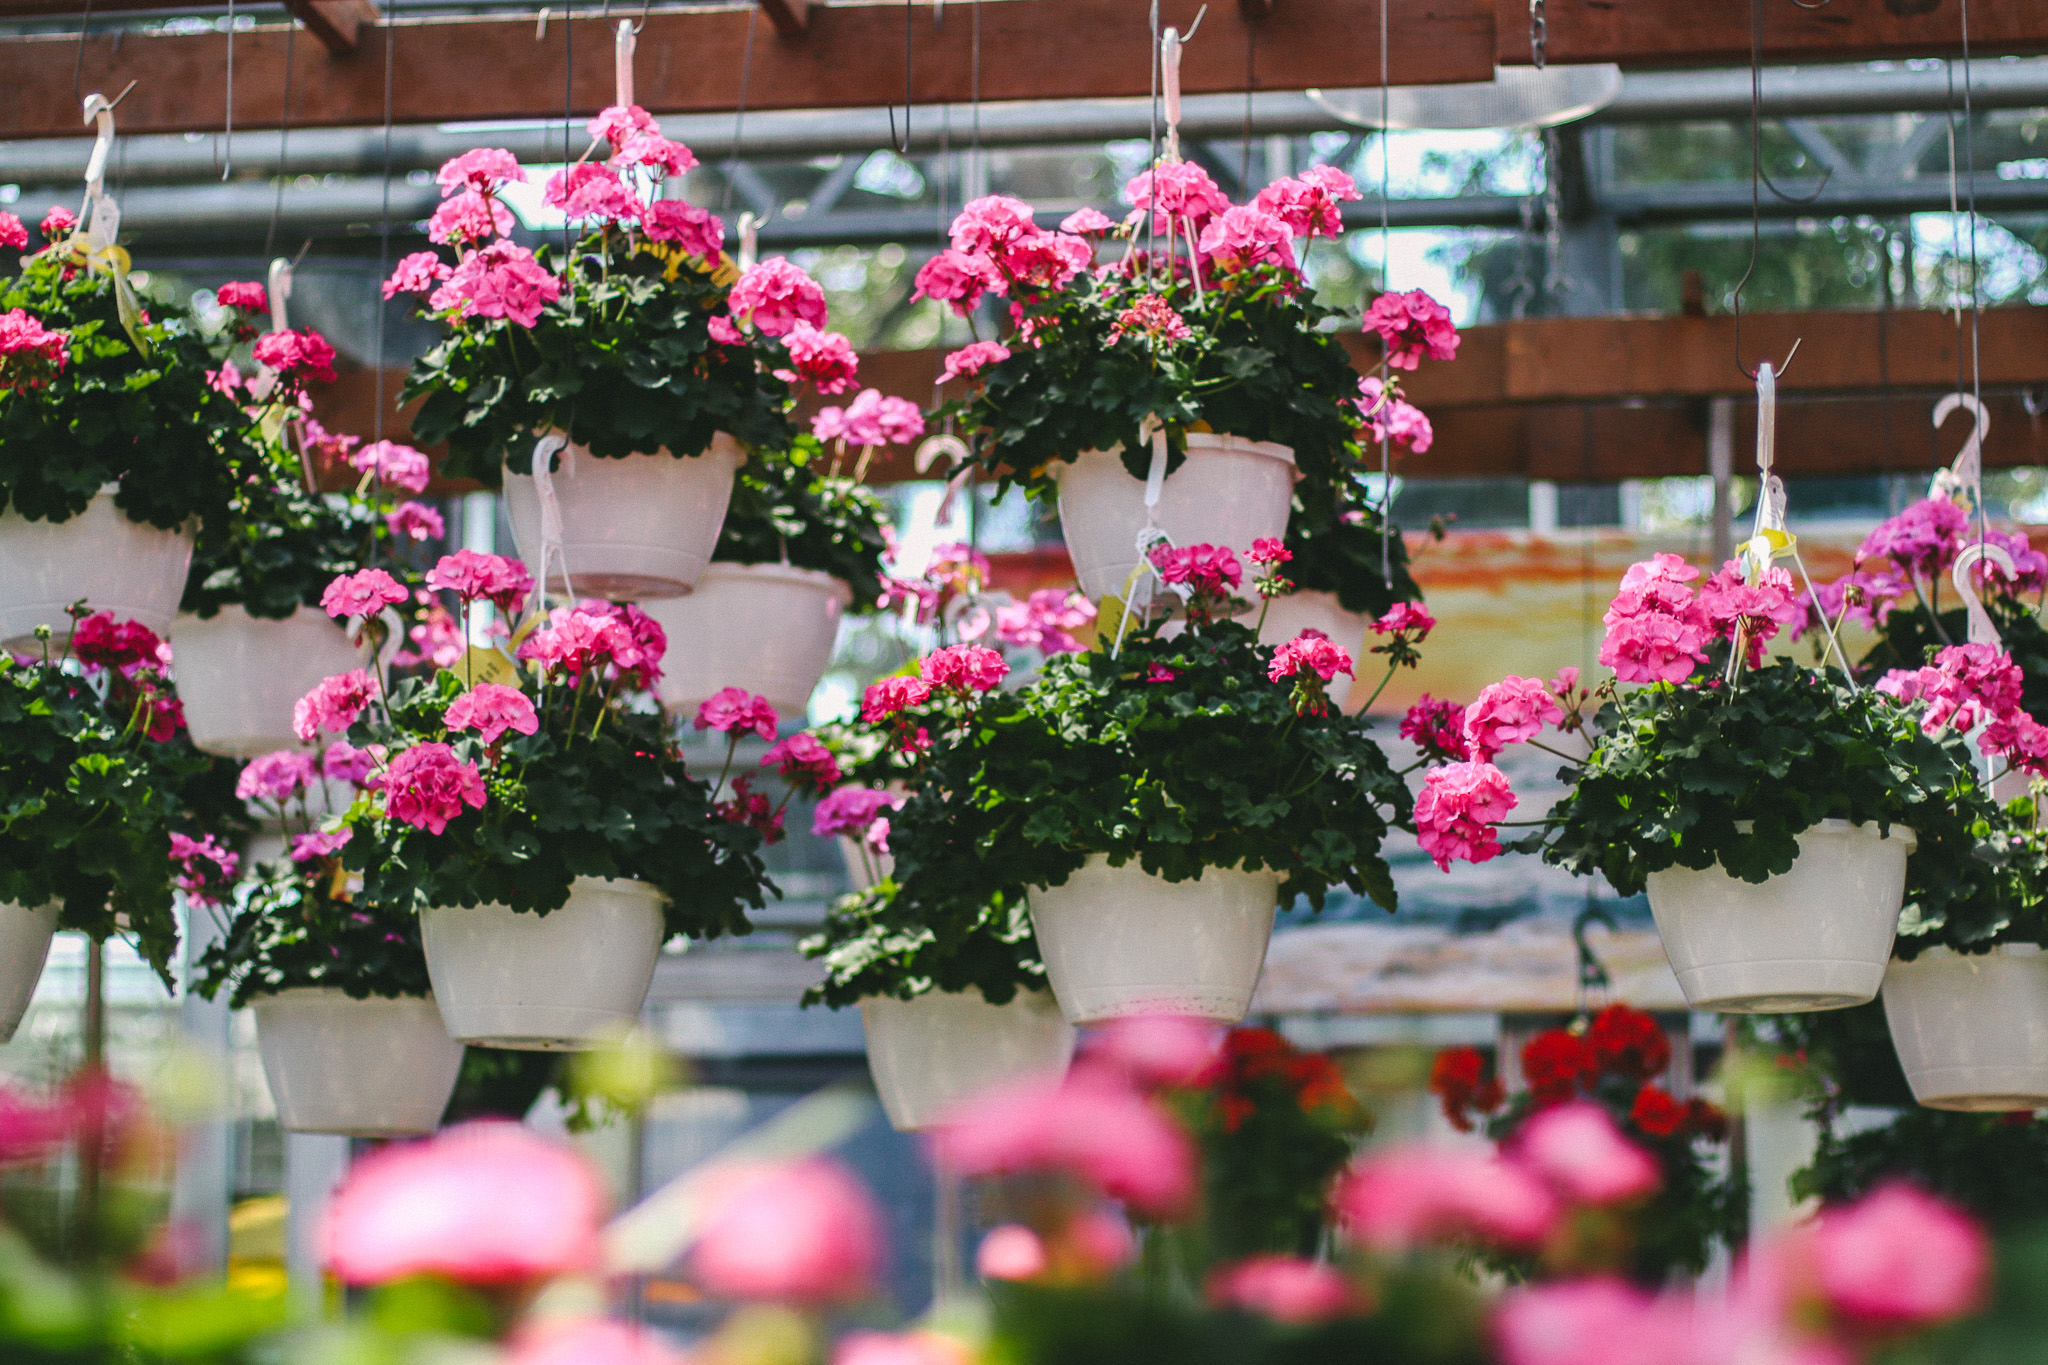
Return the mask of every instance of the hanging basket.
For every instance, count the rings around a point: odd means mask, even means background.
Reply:
[[[929,1127],[962,1101],[995,1086],[1027,1075],[1065,1072],[1077,1037],[1048,991],[1021,993],[1004,1006],[991,1005],[977,992],[932,992],[907,1000],[877,996],[860,1002],[870,1070],[891,1125],[900,1131],[915,1131]]]
[[[1320,631],[1352,656],[1356,674],[1367,674],[1366,660],[1370,659],[1369,618],[1343,609],[1334,593],[1315,591],[1301,591],[1270,600],[1259,636],[1261,643],[1275,648],[1297,637],[1306,628]],[[1346,714],[1356,714],[1364,705],[1372,690],[1354,677],[1343,684],[1332,683],[1332,694]],[[1244,619],[1249,623],[1257,620],[1256,615]]]
[[[1758,885],[1740,880],[1718,866],[1704,870],[1670,868],[1649,875],[1647,895],[1669,961],[1689,1002],[1696,1009],[1735,1013],[1798,1013],[1859,1005],[1874,998],[1885,975],[1903,899],[1907,857],[1918,841],[1912,831],[1896,825],[1884,836],[1876,825],[1826,819],[1798,836],[1800,850],[1789,870]]]
[[[1255,539],[1285,536],[1296,471],[1291,448],[1227,435],[1191,433],[1186,436],[1186,461],[1164,480],[1155,519],[1176,546],[1208,543],[1232,548],[1243,561]],[[1088,451],[1071,463],[1055,460],[1048,471],[1057,479],[1062,532],[1082,591],[1093,600],[1123,592],[1126,580],[1137,565],[1136,538],[1146,524],[1145,480],[1131,477],[1118,451]]]
[[[191,530],[168,531],[131,520],[113,504],[117,484],[104,486],[79,515],[62,522],[30,521],[10,508],[0,514],[0,648],[29,652],[39,650],[34,631],[41,624],[50,627],[53,649],[68,641],[73,625],[66,608],[83,599],[90,611],[110,611],[117,619],[137,621],[161,636],[168,634],[184,591],[193,548]]]
[[[1136,860],[1111,868],[1106,855],[1095,854],[1059,887],[1033,887],[1029,894],[1030,912],[1051,986],[1066,1017],[1077,1025],[1146,1014],[1175,1014],[1234,1023],[1245,1016],[1261,974],[1277,906],[1279,873],[1209,867],[1195,880],[1172,882],[1145,872]]]
[[[198,749],[211,753],[244,759],[299,744],[291,725],[295,703],[322,680],[364,664],[363,653],[350,644],[344,627],[319,610],[302,605],[282,620],[253,617],[237,604],[207,619],[181,614],[172,627],[174,674],[189,733]]]
[[[608,1035],[630,1028],[638,1019],[666,933],[661,893],[641,881],[578,877],[566,905],[545,915],[516,912],[504,905],[429,908],[421,913],[422,939],[435,997],[449,1035],[467,1044],[524,1050],[578,1050],[596,1046]]]
[[[433,999],[417,997],[354,999],[338,988],[291,988],[254,1001],[258,1047],[280,1124],[285,1130],[377,1138],[427,1134],[437,1127],[456,1082],[464,1054],[463,1044],[449,1037]]]
[[[852,588],[826,573],[779,564],[718,563],[709,564],[689,596],[652,603],[646,611],[663,627],[671,643],[657,691],[663,704],[678,715],[691,716],[704,701],[728,686],[765,696],[783,718],[804,718],[811,694],[830,662],[842,613],[852,600]]]
[[[0,1044],[10,1040],[24,1017],[42,973],[61,910],[56,903],[33,908],[12,904],[0,905]]]
[[[1884,1009],[1900,1062],[1917,1102],[1930,1108],[1985,1112],[2031,1110],[2048,1107],[2048,955],[2037,945],[2008,944],[1981,955],[1961,955],[1943,947],[1930,948],[1911,962],[1892,961],[1883,982]]]
[[[737,469],[747,457],[735,439],[720,432],[704,453],[676,459],[667,452],[602,459],[579,447],[567,447],[550,482],[560,508],[567,570],[579,595],[638,602],[688,594],[705,569],[722,527]],[[503,487],[509,519],[520,554],[537,569],[540,561],[541,503],[528,452],[522,452],[504,468]]]

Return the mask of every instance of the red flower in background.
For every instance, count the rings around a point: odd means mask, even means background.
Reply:
[[[1638,1093],[1629,1113],[1630,1121],[1645,1134],[1656,1137],[1669,1137],[1686,1125],[1690,1114],[1689,1106],[1681,1102],[1659,1087],[1646,1083]]]
[[[1591,1081],[1597,1074],[1597,1061],[1582,1039],[1563,1029],[1553,1029],[1537,1034],[1523,1048],[1521,1058],[1523,1073],[1535,1102],[1539,1107],[1563,1102],[1572,1098],[1583,1084]]]
[[[1584,1038],[1599,1071],[1647,1081],[1662,1073],[1670,1063],[1670,1046],[1662,1028],[1650,1014],[1622,1004],[1609,1005],[1592,1019]]]
[[[1446,1049],[1438,1054],[1433,1065],[1430,1087],[1440,1098],[1447,1119],[1459,1132],[1472,1132],[1476,1126],[1474,1113],[1489,1114],[1499,1109],[1506,1099],[1504,1089],[1498,1078],[1485,1076],[1485,1059],[1477,1048],[1466,1046]]]

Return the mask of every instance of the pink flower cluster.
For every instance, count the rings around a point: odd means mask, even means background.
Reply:
[[[235,794],[241,800],[260,799],[282,804],[312,783],[316,775],[315,759],[303,750],[278,750],[251,759],[237,779]]]
[[[273,372],[289,386],[296,387],[312,381],[332,383],[337,377],[333,367],[336,351],[318,332],[308,329],[270,331],[257,339],[253,354],[256,361]]]
[[[842,779],[843,773],[829,749],[812,734],[799,733],[772,744],[761,760],[761,767],[772,767],[795,788],[816,793],[827,792]]]
[[[884,810],[899,807],[906,798],[883,791],[850,785],[835,791],[820,801],[813,813],[813,833],[821,837],[844,835],[860,837],[873,825]]]
[[[1417,454],[1425,452],[1433,445],[1433,428],[1426,414],[1400,396],[1398,390],[1386,385],[1376,376],[1366,376],[1359,381],[1360,398],[1356,400],[1367,432],[1374,443],[1386,442],[1400,445]]]
[[[322,593],[321,607],[335,619],[376,616],[386,604],[404,603],[410,595],[389,573],[381,569],[371,568],[337,576]]]
[[[415,494],[425,491],[430,478],[430,464],[427,456],[414,448],[387,440],[380,440],[361,447],[348,455],[348,463],[360,472],[372,473],[378,482]]]
[[[1857,551],[1857,561],[1888,560],[1904,574],[1925,581],[1947,572],[1966,540],[1970,518],[1960,506],[1946,499],[1922,499],[1877,526],[1866,537]]]
[[[1009,196],[993,195],[967,202],[950,227],[950,246],[927,261],[917,272],[913,299],[932,298],[945,302],[963,317],[972,312],[986,293],[1006,294],[1059,290],[1092,263],[1093,252],[1086,240],[1068,231],[1046,232],[1037,228],[1028,205]]]
[[[1364,327],[1379,334],[1384,344],[1386,361],[1391,368],[1412,371],[1417,369],[1423,357],[1445,361],[1454,360],[1461,340],[1446,308],[1421,289],[1381,294],[1365,313]]]
[[[474,764],[458,759],[449,745],[437,741],[414,745],[392,758],[381,782],[387,816],[438,836],[466,807],[481,810],[488,797],[481,774]]]
[[[1484,862],[1503,852],[1494,827],[1514,809],[1518,802],[1504,773],[1491,762],[1476,759],[1446,763],[1429,769],[1413,810],[1419,845],[1445,871],[1453,860]]]
[[[1162,296],[1147,292],[1119,313],[1111,330],[1105,339],[1107,344],[1114,345],[1126,335],[1143,335],[1154,347],[1188,339],[1194,334],[1180,315]]]
[[[24,391],[42,386],[66,367],[69,357],[69,334],[45,329],[39,319],[19,307],[0,314],[0,391]]]
[[[774,370],[775,376],[791,384],[811,384],[822,394],[838,394],[852,388],[858,368],[858,359],[846,337],[836,332],[823,332],[806,322],[797,322],[782,337],[793,368]]]
[[[447,278],[428,298],[429,307],[456,320],[475,318],[510,321],[529,330],[537,324],[542,310],[561,296],[561,281],[539,263],[528,249],[502,239],[465,254]]]
[[[551,175],[543,190],[544,203],[561,210],[571,222],[593,221],[606,225],[635,221],[640,217],[643,207],[641,200],[622,181],[617,171],[608,165],[581,161]]]
[[[751,731],[768,740],[775,740],[780,718],[775,709],[765,698],[736,687],[726,687],[701,704],[693,721],[693,728],[715,730],[736,737]]]
[[[312,741],[321,732],[346,732],[368,706],[377,689],[376,681],[366,670],[359,668],[323,679],[294,705],[293,731],[301,741]]]
[[[1169,232],[1198,232],[1211,220],[1230,208],[1228,197],[1198,163],[1184,161],[1162,163],[1152,170],[1139,173],[1124,185],[1123,198],[1134,206],[1133,222],[1141,222],[1148,210],[1153,216],[1149,231],[1162,235]]]
[[[509,731],[530,736],[538,731],[539,720],[531,700],[518,688],[485,682],[477,684],[450,703],[444,714],[444,725],[452,732],[476,730],[486,744],[494,744]]]
[[[921,677],[896,675],[878,680],[864,690],[860,719],[873,725],[891,719],[908,708],[921,705],[931,696],[932,686]]]
[[[996,614],[996,631],[1000,642],[1019,648],[1036,649],[1046,654],[1079,653],[1084,647],[1073,633],[1096,619],[1096,609],[1085,595],[1075,590],[1052,588],[1035,590],[1023,601],[998,607]]]
[[[801,269],[784,258],[778,257],[757,263],[741,274],[728,295],[728,308],[735,321],[749,322],[762,336],[783,337],[800,323],[822,330],[828,318],[823,289]]]
[[[1404,715],[1398,730],[1400,736],[1415,743],[1425,762],[1469,759],[1472,755],[1465,734],[1465,707],[1449,699],[1433,699],[1426,692]]]
[[[866,1190],[841,1165],[821,1157],[769,1165],[728,1168],[710,1178],[703,1199],[703,1223],[688,1263],[694,1280],[713,1296],[823,1306],[856,1301],[871,1292],[883,1263],[882,1217]]]
[[[673,243],[688,255],[715,262],[723,251],[725,225],[717,215],[675,199],[659,199],[647,205],[642,215],[641,229],[650,240]]]
[[[920,661],[920,678],[934,690],[949,690],[962,695],[988,691],[996,687],[1009,672],[1009,665],[998,651],[975,645],[954,645],[937,650]]]
[[[531,574],[523,562],[503,556],[462,549],[440,559],[426,574],[425,581],[429,588],[455,592],[465,605],[478,600],[490,600],[507,616],[518,616],[533,585]]]
[[[1704,662],[1708,631],[1706,619],[1689,585],[1700,573],[1677,555],[1661,552],[1628,568],[1602,620],[1608,629],[1599,654],[1599,662],[1613,670],[1622,682],[1679,682],[1690,676],[1696,663]]]
[[[1495,1317],[1495,1334],[1505,1365],[1603,1365],[1650,1360],[1675,1365],[1718,1365],[1731,1361],[1840,1365],[1856,1357],[1844,1347],[1957,1318],[1981,1306],[1989,1292],[1990,1252],[1983,1232],[1953,1208],[1904,1184],[1884,1186],[1855,1204],[1830,1207],[1811,1222],[1796,1225],[1753,1251],[1722,1295],[1655,1297],[1618,1280],[1599,1277],[1510,1290]]]
[[[196,839],[174,831],[169,837],[171,860],[175,868],[173,883],[198,905],[218,905],[235,879],[240,863],[239,855],[221,846],[212,834]]]
[[[573,687],[579,685],[586,674],[594,673],[635,689],[651,688],[661,675],[660,664],[668,646],[664,629],[636,606],[592,600],[550,611],[546,625],[532,631],[518,647],[517,658],[539,662],[544,673],[557,672]]]
[[[1199,595],[1223,595],[1237,588],[1242,583],[1242,570],[1234,552],[1228,546],[1217,546],[1204,543],[1182,547],[1157,546],[1151,553],[1151,559],[1162,580],[1169,585],[1186,586]]]
[[[1295,237],[1306,239],[1319,235],[1335,238],[1343,233],[1339,203],[1361,200],[1362,196],[1352,178],[1340,169],[1326,164],[1307,169],[1301,176],[1276,180],[1258,192],[1253,201],[1254,206],[1280,218]]]
[[[2012,767],[2048,777],[2048,731],[2021,707],[2025,675],[2006,652],[1990,644],[1964,644],[1942,648],[1932,664],[1913,670],[1892,670],[1877,682],[1876,690],[1905,704],[1923,703],[1922,730],[1932,736],[1948,728],[1966,734],[1983,727],[1976,740],[1985,755],[2007,758]]]
[[[19,217],[11,212],[0,211],[0,249],[26,250],[29,242],[27,230]]]
[[[468,247],[511,232],[515,221],[511,213],[497,198],[475,191],[465,191],[442,201],[428,220],[427,237],[434,243]]]
[[[1323,687],[1339,673],[1355,676],[1353,662],[1349,654],[1320,630],[1305,627],[1298,635],[1277,648],[1268,670],[1269,681],[1277,682],[1296,678],[1295,703],[1298,714],[1328,714]]]
[[[884,395],[872,388],[861,391],[847,407],[826,406],[813,418],[813,434],[823,441],[841,441],[860,446],[877,446],[887,444],[910,444],[923,435],[925,429],[922,412],[909,400]]]
[[[454,271],[433,252],[423,251],[408,254],[400,259],[391,276],[382,283],[382,296],[388,300],[401,293],[428,294],[434,291],[441,282],[449,279]]]
[[[71,645],[73,657],[87,669],[106,668],[130,674],[138,667],[162,665],[168,658],[164,643],[154,632],[138,621],[118,619],[108,610],[87,615],[75,624]]]
[[[1463,724],[1471,758],[1489,762],[1507,745],[1533,739],[1546,725],[1562,722],[1565,714],[1555,695],[1541,679],[1510,676],[1483,689],[1476,700],[1464,711]]]
[[[1421,602],[1404,601],[1396,603],[1372,623],[1374,633],[1388,637],[1384,643],[1373,646],[1372,653],[1386,653],[1392,666],[1416,667],[1421,657],[1417,646],[1425,640],[1436,623],[1432,614]]]
[[[1911,592],[1911,586],[1891,573],[1858,568],[1832,583],[1818,586],[1813,593],[1818,605],[1809,602],[1803,620],[1794,628],[1793,639],[1810,630],[1825,630],[1829,623],[1852,621],[1867,630],[1882,630],[1897,602]]]
[[[971,378],[979,375],[985,368],[1009,358],[1012,352],[998,341],[972,343],[946,356],[940,379],[941,384],[957,378]]]
[[[1223,272],[1236,273],[1264,264],[1278,265],[1291,272],[1297,268],[1292,245],[1294,234],[1285,218],[1257,205],[1231,206],[1211,220],[1201,231],[1196,246],[1206,265]]]

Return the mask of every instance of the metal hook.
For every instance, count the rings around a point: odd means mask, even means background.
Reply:
[[[1590,946],[1586,937],[1587,928],[1596,923],[1603,924],[1611,932],[1618,932],[1618,923],[1604,907],[1590,903],[1575,917],[1572,928],[1572,936],[1577,949],[1578,963],[1578,987],[1582,993],[1612,988],[1611,977],[1603,962]]]
[[[1763,169],[1760,160],[1757,167],[1758,174],[1764,186],[1778,199],[1782,202],[1801,205],[1812,204],[1818,201],[1831,181],[1833,171],[1832,167],[1824,168],[1821,180],[1810,194],[1803,196],[1791,195],[1776,185],[1768,171]]]
[[[635,37],[645,29],[648,18],[651,0],[643,0],[640,16],[633,29]]]

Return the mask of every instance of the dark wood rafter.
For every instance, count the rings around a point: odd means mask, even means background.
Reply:
[[[1616,63],[1626,67],[1667,67],[1748,64],[1752,48],[1751,10],[1742,0],[1662,0],[1545,0],[1548,61],[1556,63]],[[1789,0],[1764,0],[1762,59],[1777,63],[1952,56],[1961,52],[1961,0],[1831,0],[1826,5],[1801,5]],[[2048,8],[2038,0],[1969,0],[1970,47],[1973,54],[1985,58],[2048,50]],[[1502,65],[1531,64],[1529,0],[1497,0],[1497,57]]]
[[[778,34],[785,39],[795,39],[803,36],[807,33],[811,0],[759,0],[761,10],[765,13]]]
[[[1427,365],[1403,384],[1431,419],[1437,436],[1429,452],[1399,456],[1398,472],[1414,477],[1516,477],[1579,482],[1705,474],[1709,399],[1736,399],[1736,469],[1745,470],[1754,441],[1753,385],[1734,367],[1732,318],[1627,317],[1535,320],[1467,328],[1455,363]],[[1937,435],[1929,419],[1935,401],[1958,384],[1955,322],[1947,312],[1759,314],[1744,320],[1744,342],[1759,354],[1783,355],[1795,337],[1804,339],[1781,388],[1777,465],[1788,476],[1926,472],[1955,455],[1964,421]],[[2048,388],[2048,309],[1993,309],[1982,315],[1983,379],[1992,427],[1982,457],[1989,468],[2048,464],[2048,424],[2027,397],[2035,387]],[[945,352],[929,350],[864,354],[860,382],[889,393],[920,398],[931,391]],[[374,424],[375,374],[356,370],[315,396],[321,420],[333,430],[368,431]],[[877,483],[914,477],[907,447],[882,454],[873,467]],[[1342,337],[1362,371],[1378,363],[1373,340],[1349,333]],[[401,375],[386,376],[385,393],[397,393]]]
[[[613,87],[612,46],[606,21],[594,12],[569,21],[555,14],[541,39],[532,16],[392,21],[393,119],[406,124],[559,116],[564,105],[564,50],[573,45],[572,106],[585,115],[608,104]],[[1145,6],[1126,0],[1002,0],[983,5],[980,95],[985,100],[1145,97],[1151,90]],[[749,109],[873,107],[903,101],[904,87],[901,54],[905,15],[898,4],[810,4],[801,40],[755,43],[746,97]],[[87,38],[81,66],[85,89],[137,86],[122,108],[123,133],[207,131],[223,124],[227,36],[131,33]],[[650,13],[638,41],[635,94],[656,113],[718,112],[737,104],[750,12],[744,8]],[[1256,23],[1262,89],[1350,85],[1379,67],[1378,26],[1361,20],[1356,0],[1290,0]],[[1388,64],[1403,84],[1483,80],[1492,73],[1493,0],[1415,0],[1392,12]],[[78,120],[72,73],[78,38],[57,35],[0,40],[0,137],[72,136]],[[385,115],[381,40],[333,57],[292,91],[293,127],[378,125]],[[910,98],[917,104],[967,101],[973,92],[972,29],[959,7],[916,9]],[[285,32],[281,26],[243,31],[235,39],[235,127],[271,127],[282,121]],[[1248,23],[1232,9],[1215,8],[1185,51],[1182,88],[1189,94],[1243,90]],[[1203,0],[1161,0],[1161,24],[1190,25]]]
[[[332,54],[345,54],[355,51],[361,29],[378,23],[382,17],[376,5],[369,0],[285,0],[286,9]]]

